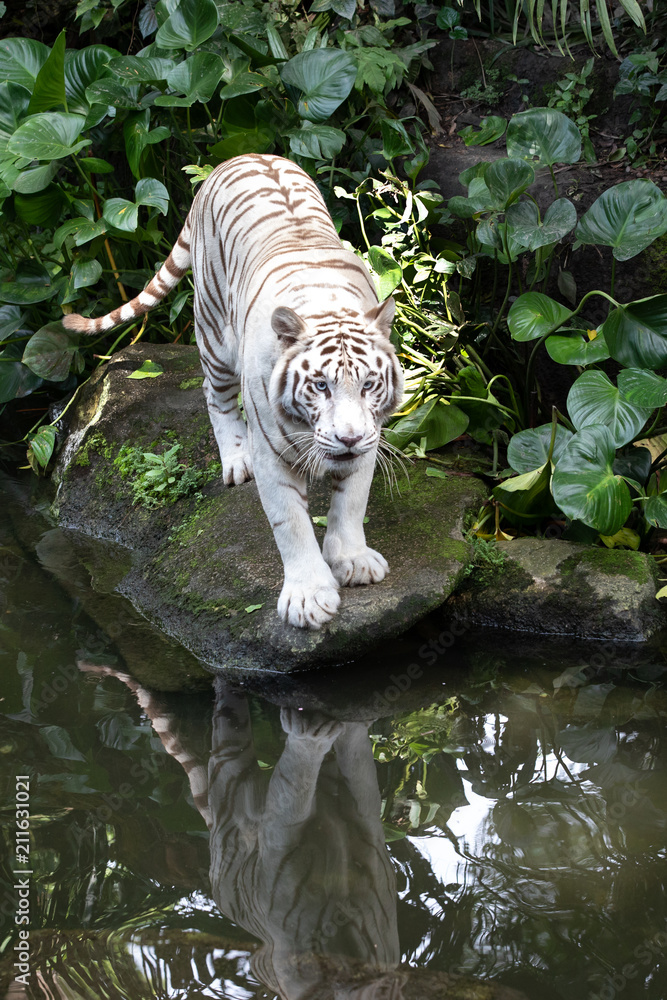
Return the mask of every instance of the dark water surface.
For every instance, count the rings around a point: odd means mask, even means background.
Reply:
[[[666,999],[667,995],[667,669],[661,648],[535,645],[508,634],[451,637],[435,620],[361,667],[252,690],[220,681],[194,695],[161,694],[143,687],[129,673],[135,630],[143,662],[153,654],[158,668],[165,651],[109,596],[86,604],[80,580],[68,589],[31,556],[4,522],[0,529],[0,774],[3,788],[0,995],[12,998],[284,998],[288,1000],[493,1000]],[[66,543],[52,534],[38,551],[49,566]],[[112,641],[113,620],[124,622]]]

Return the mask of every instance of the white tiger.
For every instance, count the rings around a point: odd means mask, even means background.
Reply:
[[[62,319],[67,328],[92,335],[142,315],[168,294],[191,265],[193,273],[195,330],[204,374],[204,390],[221,457],[224,483],[239,485],[254,475],[284,566],[284,583],[277,606],[280,617],[291,625],[318,629],[335,615],[340,602],[338,587],[380,582],[389,570],[383,556],[366,545],[363,522],[383,422],[400,403],[403,385],[402,372],[389,338],[395,303],[391,298],[380,304],[364,262],[343,248],[317,186],[298,165],[274,155],[237,156],[216,168],[199,191],[172,252],[152,281],[135,299],[103,317],[91,320],[72,313]],[[308,512],[306,479],[331,472],[332,496],[322,553]],[[247,425],[236,403],[241,390]]]

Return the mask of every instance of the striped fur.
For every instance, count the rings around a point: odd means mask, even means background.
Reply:
[[[344,249],[316,185],[303,170],[284,158],[267,155],[245,155],[229,160],[214,171],[198,193],[176,245],[162,268],[137,298],[99,319],[65,316],[66,328],[90,334],[104,331],[145,313],[170,292],[191,265],[194,279],[196,336],[205,377],[204,390],[227,484],[241,484],[253,475],[283,561],[286,576],[278,605],[279,615],[293,626],[319,628],[332,618],[339,605],[338,587],[380,582],[389,570],[384,558],[365,544],[363,520],[383,422],[396,407],[402,394],[403,376],[389,339],[394,307],[392,299],[379,304],[368,270],[353,253]],[[332,478],[332,500],[322,553],[315,538],[307,504],[306,479],[329,472]],[[247,424],[236,403],[241,390]]]

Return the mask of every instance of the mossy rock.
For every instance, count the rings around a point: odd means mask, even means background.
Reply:
[[[79,549],[85,536],[95,543],[95,577],[130,599],[135,608],[208,665],[239,675],[249,671],[280,673],[354,660],[379,642],[399,635],[447,599],[462,579],[471,556],[461,530],[465,516],[485,499],[487,489],[473,477],[427,478],[423,463],[413,467],[392,496],[379,478],[371,489],[366,530],[369,544],[383,552],[392,572],[380,585],[342,590],[341,611],[327,627],[316,632],[298,630],[280,623],[275,609],[282,584],[282,565],[253,481],[230,489],[214,478],[174,503],[147,509],[138,504],[129,472],[144,452],[163,454],[177,442],[181,447],[178,458],[188,470],[204,473],[219,459],[201,389],[201,369],[195,347],[138,345],[118,353],[88,382],[70,420],[69,433],[58,458],[55,475],[57,492],[53,507],[61,528],[75,530]],[[311,515],[325,515],[329,506],[330,484],[321,481],[309,489]],[[149,358],[165,370],[158,378],[132,380],[127,377]],[[325,529],[315,528],[321,540]]]
[[[589,547],[565,541],[523,538],[497,544],[496,551],[504,556],[502,563],[473,572],[461,591],[450,602],[451,610],[470,623],[534,633],[631,642],[645,640],[665,626],[664,610],[656,600],[656,570],[652,559],[645,554],[631,551]]]

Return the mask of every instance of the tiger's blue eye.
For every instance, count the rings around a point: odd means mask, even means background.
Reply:
[[[324,392],[327,390],[328,386],[326,381],[318,381],[314,383],[315,387],[318,392]]]
[[[367,380],[363,385],[363,389],[365,390],[369,390],[373,388],[374,384],[373,380]]]

